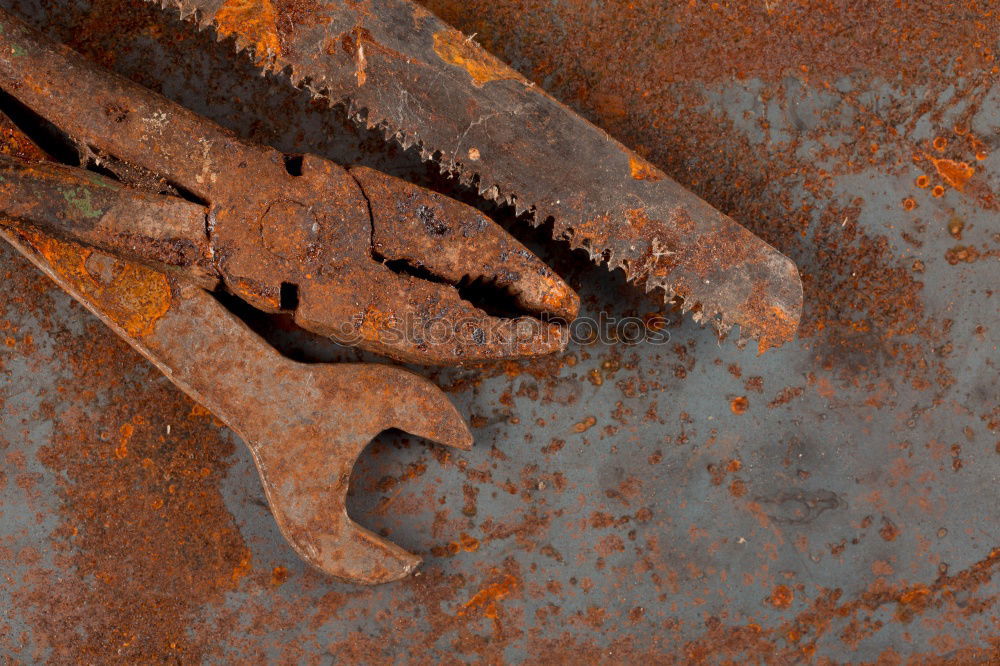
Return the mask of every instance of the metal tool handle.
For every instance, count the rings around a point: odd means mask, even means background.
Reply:
[[[217,189],[224,189],[229,183],[220,181],[217,174],[222,173],[236,180],[251,164],[258,175],[262,164],[271,163],[276,174],[285,172],[283,155],[272,148],[243,144],[233,134],[142,86],[88,63],[66,46],[51,41],[5,10],[0,9],[0,88],[7,90],[35,113],[59,127],[74,138],[133,164],[147,164],[153,155],[161,173],[168,174],[174,182],[205,200],[212,201]],[[94,104],[77,104],[81,90],[93,99],[114,100],[101,106]]]
[[[86,170],[48,162],[38,163],[0,155],[0,215],[29,224],[51,235],[74,241],[163,270],[179,272],[201,284],[212,286],[218,282],[218,276],[211,265],[211,253],[206,227],[206,210],[201,206],[176,197],[162,196],[126,187],[116,181]]]

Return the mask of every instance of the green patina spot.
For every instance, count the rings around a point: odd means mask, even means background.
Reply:
[[[86,177],[89,182],[104,189],[114,192],[117,192],[123,188],[122,184],[96,173],[89,171],[84,171],[83,175]]]
[[[26,52],[20,47],[16,45],[12,47],[12,52],[14,57],[22,57],[26,55]]]
[[[99,219],[104,213],[104,211],[95,207],[92,200],[90,191],[85,189],[72,189],[63,191],[63,195],[67,202],[77,210],[80,214],[89,219]]]

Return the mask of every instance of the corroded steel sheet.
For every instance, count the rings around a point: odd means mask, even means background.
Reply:
[[[1000,558],[997,263],[998,21],[991,3],[763,3],[755,6],[706,3],[434,0],[426,5],[680,182],[792,258],[802,272],[805,297],[799,341],[759,357],[716,342],[712,334],[670,312],[669,344],[628,344],[608,333],[542,361],[433,373],[472,423],[476,442],[468,454],[430,448],[398,434],[382,437],[360,457],[348,501],[352,516],[426,559],[420,576],[374,589],[338,584],[312,571],[279,539],[249,457],[232,435],[15,254],[2,249],[0,308],[0,470],[0,652],[14,659],[283,659],[287,661],[675,661],[989,661],[1000,648],[997,601]],[[14,7],[75,48],[254,140],[375,166],[444,188],[414,154],[395,149],[286,87],[281,77],[255,78],[249,65],[153,10],[129,4],[19,0]],[[663,308],[623,280],[556,246],[546,256],[582,295],[584,316],[644,317]],[[269,336],[294,358],[316,360],[359,358],[269,322]],[[515,224],[512,228],[535,250],[544,239]],[[307,3],[281,2],[284,11],[308,11]]]

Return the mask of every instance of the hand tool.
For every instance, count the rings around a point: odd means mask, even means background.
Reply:
[[[553,219],[553,235],[587,251],[594,261],[625,272],[629,279],[651,290],[661,288],[667,301],[677,297],[698,322],[711,322],[721,335],[739,325],[738,344],[756,338],[759,353],[795,337],[801,310],[802,288],[795,264],[772,247],[668,177],[649,162],[573,112],[474,42],[410,0],[316,0],[304,11],[299,4],[262,0],[147,0],[178,9],[182,17],[233,41],[238,49],[251,53],[260,68],[288,74],[291,83],[333,103],[346,105],[350,116],[407,147],[418,146],[422,155],[490,199],[511,204],[538,225]]]
[[[232,293],[265,312],[291,311],[297,324],[310,331],[403,361],[442,364],[525,357],[563,349],[569,337],[565,321],[575,317],[579,304],[576,294],[547,266],[489,218],[468,205],[363,166],[349,169],[315,156],[287,156],[271,148],[246,144],[226,130],[141,86],[93,66],[66,47],[52,43],[10,15],[0,13],[0,87],[28,109],[106,160],[117,160],[165,179],[189,198],[151,194],[77,167],[30,164],[11,159],[0,165],[4,214],[58,235],[183,276],[210,288],[220,279]],[[461,297],[458,286],[469,281],[484,281],[505,292],[531,317],[505,318],[490,316]],[[390,269],[390,262],[423,270],[435,281]],[[563,321],[543,321],[537,316],[549,316]]]

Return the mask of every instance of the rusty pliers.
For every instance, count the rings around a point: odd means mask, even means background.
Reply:
[[[229,291],[260,310],[293,312],[296,323],[310,331],[403,361],[436,365],[540,355],[564,348],[569,336],[565,322],[577,315],[578,297],[550,268],[484,214],[456,200],[366,167],[347,168],[313,155],[289,156],[269,147],[250,145],[208,120],[135,83],[94,67],[64,46],[43,42],[29,30],[9,21],[1,38],[0,88],[80,144],[111,172],[144,172],[165,179],[177,197],[148,192],[86,169],[55,164],[33,164],[6,158],[0,165],[0,202],[5,215],[62,237],[187,278],[212,289],[220,280]],[[509,318],[491,316],[463,298],[457,286],[478,281],[509,295],[524,316]]]

